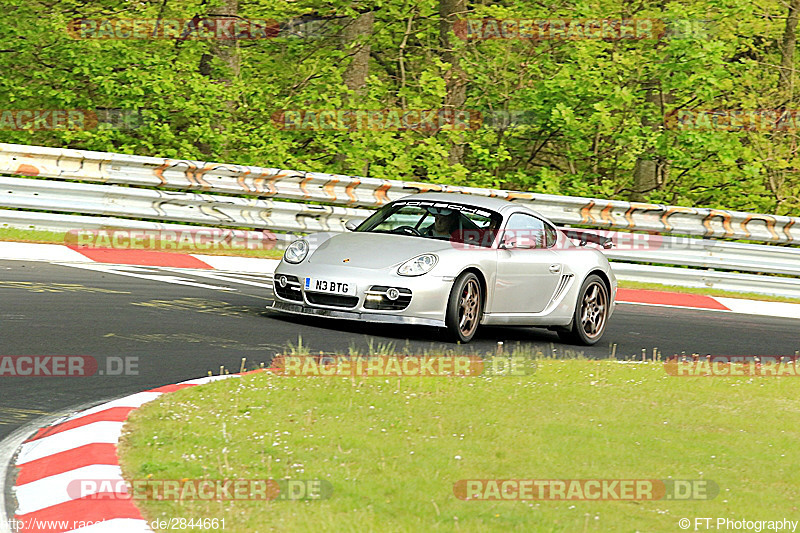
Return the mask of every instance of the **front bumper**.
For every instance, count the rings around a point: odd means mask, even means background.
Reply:
[[[357,268],[334,265],[292,265],[282,262],[275,271],[273,279],[274,301],[271,309],[287,313],[380,323],[409,324],[444,327],[446,307],[453,282],[452,278],[427,274],[415,277],[400,277],[393,269],[382,271],[373,269]],[[343,298],[328,298],[322,293],[307,290],[303,285],[306,277],[319,278],[356,285],[356,296]],[[382,293],[389,287],[401,290],[400,297],[394,301],[400,309],[392,309],[390,303],[384,298],[379,304],[375,302],[376,293]],[[287,291],[288,286],[278,288],[278,280],[283,276],[296,278],[295,289]],[[405,297],[410,293],[410,301]]]
[[[280,301],[276,298],[272,305],[272,309],[283,312],[302,315],[319,316],[330,318],[353,320],[376,323],[408,324],[441,327],[445,327],[445,321],[425,318],[411,317],[393,314],[360,312],[310,306],[298,303],[292,303]]]

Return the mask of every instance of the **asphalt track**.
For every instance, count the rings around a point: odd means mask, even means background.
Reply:
[[[20,261],[0,261],[0,355],[82,355],[96,358],[102,370],[111,358],[123,358],[136,364],[130,375],[61,378],[51,377],[0,377],[0,441],[21,427],[80,406],[220,371],[221,366],[235,373],[245,357],[248,370],[268,361],[289,344],[299,340],[312,350],[346,354],[352,345],[364,350],[379,344],[392,343],[413,353],[457,348],[465,353],[486,353],[503,341],[506,350],[520,344],[564,358],[580,353],[588,357],[607,357],[614,342],[618,358],[640,357],[643,348],[650,357],[654,347],[666,354],[686,352],[719,355],[791,355],[800,349],[800,321],[720,312],[624,304],[619,305],[600,344],[589,348],[560,344],[555,333],[535,328],[484,327],[470,345],[459,347],[442,341],[441,331],[428,327],[386,326],[319,319],[287,317],[267,310],[271,295],[267,278],[253,275],[177,270],[153,267],[82,266]]]

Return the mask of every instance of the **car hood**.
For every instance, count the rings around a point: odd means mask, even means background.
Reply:
[[[446,250],[451,247],[450,242],[446,241],[411,236],[358,232],[339,234],[327,240],[314,250],[307,262],[318,265],[322,264],[341,265],[345,263],[350,266],[358,268],[380,269],[388,268],[408,260],[420,254]]]

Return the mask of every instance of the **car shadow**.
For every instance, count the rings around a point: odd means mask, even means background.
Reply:
[[[304,326],[357,335],[365,335],[371,337],[378,337],[391,341],[403,341],[445,343],[454,347],[459,346],[457,342],[450,340],[444,328],[398,324],[385,324],[298,315],[291,315],[270,310],[264,310],[260,315],[289,324],[300,324]],[[556,333],[543,328],[527,327],[493,326],[481,326],[472,341],[469,345],[484,345],[488,343],[495,344],[499,342],[527,342],[538,343],[561,342]]]

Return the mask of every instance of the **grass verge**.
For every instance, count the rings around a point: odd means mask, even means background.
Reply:
[[[278,530],[297,531],[679,531],[678,520],[684,517],[726,517],[752,520],[800,517],[796,496],[799,484],[798,382],[789,378],[670,378],[659,363],[539,359],[536,374],[524,377],[416,378],[298,378],[256,373],[166,395],[136,411],[126,425],[119,450],[125,479],[322,479],[332,483],[333,497],[322,501],[137,501],[148,520],[172,517],[225,518],[225,530],[239,532]],[[714,480],[721,490],[713,500],[699,501],[461,501],[454,496],[453,483],[466,479],[651,479]]]
[[[57,244],[64,244],[66,232],[58,232],[35,230],[30,230],[4,227],[6,228],[0,228],[0,241],[23,242]]]

